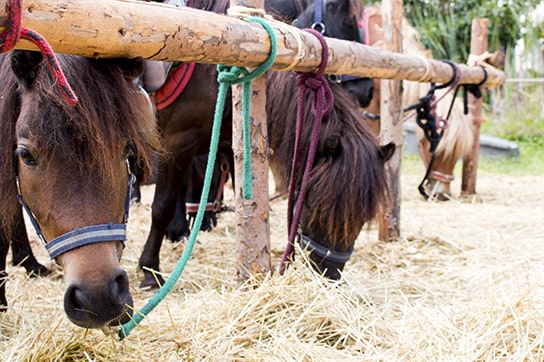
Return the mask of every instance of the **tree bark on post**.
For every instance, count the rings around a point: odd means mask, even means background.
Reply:
[[[242,194],[244,149],[243,145],[242,94],[242,85],[232,86],[233,110],[233,147],[235,166],[235,208],[237,251],[237,276],[240,283],[246,281],[251,275],[266,274],[272,270],[270,251],[269,209],[268,170],[268,142],[266,112],[266,89],[265,76],[263,75],[252,80],[252,85],[250,109],[250,125],[252,176],[253,193],[251,199],[245,200]],[[231,0],[231,6],[244,6],[260,9],[264,8],[264,0]]]
[[[401,197],[400,180],[400,172],[403,140],[402,109],[402,86],[400,80],[385,80],[381,81],[380,128],[380,144],[386,144],[392,141],[396,147],[393,157],[385,164],[389,196],[386,203],[380,208],[378,238],[383,241],[391,241],[400,236],[400,201]],[[403,0],[382,0],[383,37],[386,50],[402,53],[402,35],[400,31],[401,27]]]
[[[479,139],[480,135],[480,129],[482,118],[482,111],[483,97],[477,98],[470,94],[468,95],[469,109],[474,130],[474,139],[473,148],[471,154],[463,159],[463,167],[461,193],[467,195],[472,195],[476,193],[476,180],[480,143]],[[478,56],[487,51],[488,45],[488,19],[479,18],[472,20],[470,52],[470,56]],[[481,85],[480,90],[485,86]],[[472,61],[469,58],[469,63]]]
[[[184,7],[167,6],[156,2],[96,0],[65,1],[60,0],[23,1],[22,26],[36,31],[46,38],[55,52],[98,58],[121,57],[131,58],[139,56],[149,60],[174,61],[191,61],[210,64],[220,64],[255,67],[263,63],[268,57],[270,42],[267,31],[259,24],[201,10]],[[448,82],[454,74],[451,66],[439,60],[431,60],[392,52],[350,41],[326,38],[329,51],[329,58],[325,74],[349,74],[364,77],[443,83]],[[294,70],[302,72],[316,72],[321,64],[321,45],[318,39],[310,33],[291,27],[289,31],[272,24],[277,38],[278,52],[273,69],[283,69],[297,61]],[[484,74],[480,68],[460,64],[461,84],[478,84]],[[489,69],[486,84],[489,88],[504,84],[505,74],[497,69]],[[5,31],[8,18],[9,0],[0,0],[0,32]],[[15,45],[17,49],[36,50],[36,46],[24,39]],[[296,32],[302,41],[297,40],[292,32]],[[299,59],[300,53],[305,55]]]

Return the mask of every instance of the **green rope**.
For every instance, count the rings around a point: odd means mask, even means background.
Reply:
[[[273,30],[270,26],[264,19],[257,17],[248,17],[247,20],[251,21],[258,22],[266,29],[269,35],[271,44],[271,50],[268,59],[250,73],[247,69],[235,66],[218,65],[218,69],[219,73],[218,78],[219,82],[231,85],[242,83],[243,87],[242,92],[242,127],[244,156],[243,163],[243,170],[242,193],[244,199],[248,200],[252,198],[252,191],[251,160],[250,113],[251,80],[261,75],[271,67],[276,59],[277,49],[277,41]]]
[[[265,62],[251,72],[244,68],[218,65],[218,76],[219,88],[212,129],[210,148],[201,197],[196,217],[187,245],[174,270],[165,283],[140,310],[135,313],[131,320],[120,327],[117,333],[120,340],[124,339],[171,291],[181,275],[196,243],[196,238],[201,226],[208,197],[218,147],[220,132],[226,97],[230,86],[239,83],[243,83],[242,104],[243,134],[244,144],[244,162],[243,166],[244,180],[244,195],[247,199],[251,198],[251,171],[249,121],[251,86],[251,80],[267,71],[274,63],[277,51],[277,42],[273,29],[264,19],[256,17],[250,17],[245,20],[257,22],[261,24],[269,34],[271,45],[271,49],[269,57]]]

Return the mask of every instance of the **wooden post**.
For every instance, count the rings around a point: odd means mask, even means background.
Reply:
[[[265,274],[272,270],[270,250],[269,210],[268,167],[268,141],[266,115],[266,91],[265,76],[261,75],[252,81],[250,113],[251,160],[252,164],[252,181],[253,189],[252,198],[248,200],[244,199],[242,195],[244,150],[243,146],[242,117],[242,85],[232,86],[233,98],[233,147],[235,166],[235,208],[237,251],[237,272],[238,280],[241,284],[252,275]],[[246,6],[260,9],[264,8],[264,0],[231,0],[231,6]]]
[[[386,164],[386,175],[389,193],[388,201],[381,208],[379,219],[378,239],[384,241],[390,241],[400,236],[400,201],[401,197],[400,178],[400,172],[403,140],[402,109],[402,88],[400,80],[382,80],[381,84],[380,125],[380,143],[385,144],[392,142],[397,146],[393,156]],[[401,27],[403,0],[382,0],[383,38],[386,50],[402,53],[402,35],[400,31]]]
[[[469,93],[468,103],[469,101],[469,110],[471,117],[474,130],[474,142],[471,154],[463,159],[463,171],[462,178],[461,193],[467,195],[471,195],[476,193],[476,179],[480,144],[479,140],[482,115],[482,111],[483,97],[477,98]],[[487,51],[488,43],[488,19],[479,18],[472,21],[470,52],[471,55],[478,56]],[[481,91],[484,86],[480,86]]]

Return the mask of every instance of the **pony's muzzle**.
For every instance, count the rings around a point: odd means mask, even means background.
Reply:
[[[126,322],[131,319],[133,302],[129,290],[129,284],[128,277],[125,271],[121,269],[116,269],[106,283],[86,284],[81,282],[73,283],[67,286],[64,298],[64,305],[65,311],[69,319],[75,324],[84,328],[101,328],[107,325],[115,325]]]

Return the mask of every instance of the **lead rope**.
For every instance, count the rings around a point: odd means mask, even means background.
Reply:
[[[286,262],[294,254],[294,240],[297,234],[298,225],[300,220],[304,200],[307,189],[307,184],[313,165],[318,144],[321,126],[323,118],[331,112],[334,102],[334,96],[327,80],[323,74],[328,61],[328,46],[322,34],[314,29],[302,29],[318,37],[322,47],[322,61],[317,73],[297,73],[298,97],[298,102],[295,141],[289,188],[288,207],[288,241],[280,263],[279,272],[280,276],[284,274]],[[300,151],[300,143],[305,111],[307,89],[313,90],[313,101],[311,110],[314,116],[314,120],[310,146],[300,188],[295,202],[295,190],[296,170],[298,166],[298,158]]]
[[[8,17],[5,31],[0,36],[0,53],[7,52],[14,48],[20,38],[27,40],[35,44],[43,55],[48,65],[51,72],[57,80],[57,85],[69,105],[73,105],[77,103],[78,99],[67,80],[57,59],[55,54],[46,39],[41,35],[31,29],[25,28],[21,26],[22,22],[22,0],[9,0],[9,6]]]
[[[227,94],[230,86],[239,83],[243,83],[242,114],[244,125],[243,133],[244,143],[249,136],[249,123],[251,84],[251,80],[265,73],[274,63],[277,51],[277,42],[273,29],[264,19],[256,17],[248,17],[246,20],[260,23],[266,30],[270,38],[271,48],[269,58],[262,64],[251,72],[244,68],[233,66],[218,65],[218,76],[219,88],[215,112],[205,177],[199,207],[187,245],[174,270],[165,283],[140,310],[136,312],[130,321],[122,325],[117,333],[120,340],[128,336],[133,329],[168,295],[181,275],[194,247],[203,218],[210,188],[218,146],[223,113]],[[251,170],[243,169],[248,172],[250,189],[245,193],[251,195]],[[249,152],[244,154],[244,161],[250,157]],[[244,152],[250,150],[244,147]],[[251,167],[251,163],[247,162],[248,166]]]

